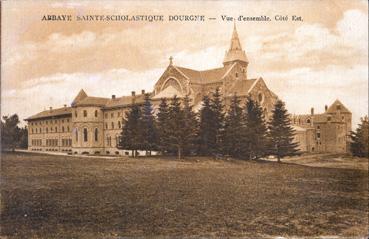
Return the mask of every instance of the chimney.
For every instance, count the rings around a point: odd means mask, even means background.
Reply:
[[[311,115],[314,115],[314,108],[312,106],[311,111]]]
[[[133,96],[135,96],[135,91],[132,91],[131,94]]]
[[[112,95],[111,99],[112,97],[112,99],[116,99],[116,95]]]
[[[143,88],[141,91],[142,96],[143,95],[145,94],[145,90]]]
[[[328,109],[328,106],[326,104],[325,107],[325,113]]]

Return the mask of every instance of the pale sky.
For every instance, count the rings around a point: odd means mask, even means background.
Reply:
[[[168,2],[164,1],[131,2],[101,1],[52,1],[2,2],[2,9],[1,115],[16,113],[23,119],[51,106],[57,108],[70,103],[81,88],[85,89],[88,95],[105,97],[127,95],[133,90],[139,91],[143,89],[150,91],[169,63],[168,56],[173,56],[175,65],[202,70],[221,66],[225,51],[229,46],[233,23],[221,20],[221,15],[238,16],[255,16],[266,15],[272,18],[271,22],[236,22],[241,43],[249,59],[248,74],[249,78],[263,77],[269,88],[285,101],[290,113],[309,113],[312,106],[317,113],[323,112],[325,103],[329,105],[338,98],[353,112],[354,129],[360,117],[368,114],[368,1],[321,1],[315,0],[295,1],[281,0],[277,1],[213,1],[209,2],[185,1]],[[175,15],[198,14],[217,19],[200,22],[100,22],[96,21],[84,22],[49,22],[41,21],[43,14],[71,14],[73,18],[77,15],[97,14],[102,15],[118,14],[123,15],[141,14],[150,15]],[[289,21],[283,22],[274,21],[274,15],[289,15]],[[303,22],[291,22],[292,15],[302,16]]]

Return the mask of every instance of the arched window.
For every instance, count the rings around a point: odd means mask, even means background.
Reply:
[[[238,77],[238,73],[236,71],[235,76],[237,79]]]
[[[86,117],[87,117],[87,110],[84,110],[83,112],[83,116]]]
[[[98,112],[99,111],[95,110],[95,117],[98,117]]]
[[[306,122],[309,124],[311,123],[311,120],[309,119],[308,118]]]
[[[122,122],[118,121],[118,126],[119,130],[121,127],[121,123]]]
[[[67,132],[71,131],[70,130],[69,126],[67,126]]]
[[[87,142],[88,140],[88,135],[87,128],[84,128],[83,130],[83,134],[84,142]]]
[[[97,140],[98,142],[98,130],[99,129],[95,128],[94,137],[96,142]]]

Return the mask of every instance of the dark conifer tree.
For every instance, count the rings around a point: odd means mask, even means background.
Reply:
[[[183,110],[184,122],[183,129],[186,136],[184,139],[184,146],[183,153],[184,155],[188,155],[195,151],[195,147],[196,139],[198,128],[198,123],[196,113],[194,113],[190,100],[190,99],[187,94],[183,100]]]
[[[158,142],[158,148],[161,152],[163,154],[169,152],[169,135],[168,131],[169,119],[169,107],[166,98],[162,98],[160,103],[159,108],[157,115],[157,122]]]
[[[266,155],[267,153],[268,140],[267,129],[266,123],[265,123],[263,111],[258,102],[254,101],[251,97],[247,97],[244,113],[244,121],[245,127],[243,132],[244,134],[244,148],[243,157],[247,159],[256,159]]]
[[[136,104],[133,104],[130,110],[128,111],[123,119],[123,127],[118,146],[119,149],[123,149],[132,150],[132,155],[134,158],[137,154],[137,150],[142,148],[142,143],[141,118],[141,111],[140,107]]]
[[[150,154],[152,150],[156,150],[157,148],[157,131],[155,123],[155,119],[153,115],[153,108],[150,99],[149,94],[145,94],[144,105],[143,103],[142,110],[142,116],[140,122],[141,126],[142,138],[142,149],[149,153]]]
[[[213,125],[213,113],[210,106],[210,99],[208,96],[204,96],[202,100],[202,107],[199,112],[199,120],[198,143],[198,154],[204,156],[209,156],[213,152],[212,150],[215,146],[215,133]]]
[[[225,119],[225,124],[223,138],[223,152],[225,155],[229,155],[233,157],[240,157],[243,147],[243,139],[242,141],[243,136],[242,131],[243,133],[242,116],[242,109],[240,106],[240,101],[238,97],[234,95],[231,101],[230,106],[227,112]]]
[[[186,137],[188,136],[184,129],[184,113],[181,107],[181,103],[179,98],[175,95],[171,100],[171,102],[169,108],[169,123],[167,127],[168,127],[168,139],[169,149],[171,152],[175,152],[177,155],[178,159],[182,159],[183,151],[187,141]]]
[[[366,116],[363,118],[361,118],[361,122],[358,126],[355,132],[351,132],[351,143],[350,148],[352,155],[360,157],[369,157],[369,153],[368,149],[369,143],[369,135],[368,130],[369,132],[369,126],[368,117]]]
[[[271,121],[269,123],[269,129],[270,145],[269,149],[271,154],[276,156],[280,163],[280,159],[286,156],[292,156],[297,154],[298,150],[297,148],[298,144],[295,142],[293,140],[295,133],[291,125],[290,118],[284,103],[280,99],[276,103],[272,112],[273,113]]]
[[[212,96],[210,104],[210,110],[211,108],[213,118],[211,122],[212,125],[211,125],[214,131],[215,137],[215,146],[211,148],[214,155],[215,154],[221,154],[222,152],[222,147],[223,141],[222,137],[224,129],[224,118],[225,116],[224,111],[224,107],[221,94],[219,88],[216,88],[216,89]]]

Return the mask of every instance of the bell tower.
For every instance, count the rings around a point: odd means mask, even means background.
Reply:
[[[249,62],[248,61],[245,51],[243,50],[242,49],[238,35],[236,27],[236,25],[234,22],[234,27],[229,50],[226,53],[223,62],[223,66],[227,66],[231,65],[236,62],[239,62],[242,67],[245,74],[247,74],[247,67]]]

